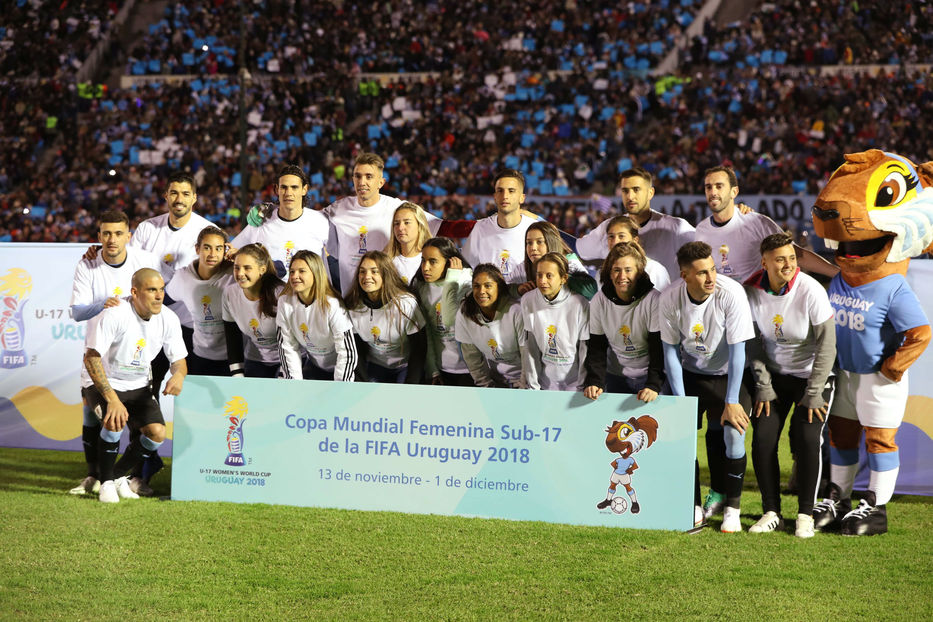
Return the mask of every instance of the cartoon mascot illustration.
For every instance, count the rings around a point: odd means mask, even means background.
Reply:
[[[831,466],[829,496],[814,507],[814,528],[824,531],[839,529],[845,535],[873,535],[887,532],[886,505],[893,494],[899,467],[898,447],[894,438],[903,418],[908,395],[908,368],[917,360],[932,338],[929,322],[905,278],[909,259],[932,249],[933,234],[933,161],[917,166],[902,156],[873,149],[865,152],[845,155],[845,163],[834,172],[813,206],[814,231],[834,253],[841,271],[830,283],[829,294],[835,313],[839,375],[829,419]],[[850,497],[858,465],[858,443],[864,429],[870,474],[868,492],[853,510]]]
[[[611,452],[618,453],[619,457],[610,463],[614,470],[610,478],[610,483],[607,496],[596,505],[601,510],[609,507],[618,514],[625,512],[627,504],[623,496],[615,497],[617,485],[622,483],[631,501],[631,514],[640,513],[640,508],[635,490],[631,484],[632,474],[638,467],[633,455],[650,447],[657,439],[658,422],[648,414],[636,418],[632,417],[627,421],[614,421],[607,429],[606,446]]]

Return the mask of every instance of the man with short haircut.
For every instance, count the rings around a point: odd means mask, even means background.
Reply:
[[[133,274],[130,297],[121,304],[106,309],[88,332],[84,364],[94,386],[87,392],[88,401],[101,420],[98,462],[101,483],[99,496],[100,502],[117,503],[122,498],[139,498],[130,488],[125,474],[156,451],[165,439],[165,424],[158,402],[150,392],[149,379],[149,366],[156,353],[163,349],[171,364],[170,375],[163,392],[166,396],[180,394],[186,371],[186,351],[178,318],[170,309],[163,308],[164,281],[159,271],[144,267]],[[119,463],[115,464],[122,430],[128,425],[138,427],[141,434],[130,443]]]
[[[760,244],[761,268],[745,284],[755,326],[756,338],[748,342],[747,352],[755,384],[752,450],[753,463],[762,497],[763,517],[749,529],[749,533],[764,533],[783,529],[778,445],[787,416],[793,410],[791,434],[798,466],[798,511],[795,534],[799,537],[808,538],[814,535],[813,511],[822,470],[821,449],[823,431],[833,386],[831,374],[836,352],[834,311],[825,290],[816,280],[799,270],[792,237],[785,233],[775,233],[765,238]]]
[[[717,166],[706,170],[704,177],[704,188],[708,206],[713,215],[697,224],[695,239],[707,243],[712,247],[715,264],[718,273],[743,282],[759,269],[761,260],[759,249],[760,242],[769,235],[782,232],[781,228],[769,217],[755,212],[743,213],[737,209],[734,201],[739,192],[736,174],[730,167]],[[794,245],[801,269],[831,277],[838,272],[837,268],[818,255]]]
[[[275,186],[278,199],[278,208],[265,213],[261,224],[244,228],[230,243],[235,250],[252,243],[261,243],[269,252],[279,278],[285,279],[292,256],[299,250],[308,250],[323,257],[323,249],[328,240],[330,226],[324,214],[304,206],[305,198],[309,190],[309,181],[303,170],[297,165],[286,165],[279,170]]]
[[[660,262],[666,269],[669,275],[678,275],[680,270],[676,260],[676,250],[686,243],[694,240],[694,229],[686,220],[651,209],[650,203],[655,193],[652,175],[643,168],[635,167],[621,173],[618,185],[622,198],[623,207],[629,216],[638,227],[639,242],[647,256]],[[607,254],[608,241],[607,231],[610,220],[606,219],[591,232],[577,240],[576,249],[581,259],[591,261],[604,259]]]
[[[707,412],[706,446],[711,479],[711,490],[704,505],[700,508],[699,469],[697,462],[695,493],[695,521],[698,526],[724,506],[724,519],[720,530],[727,533],[741,531],[740,504],[746,464],[744,433],[749,423],[750,397],[742,382],[745,363],[745,341],[755,336],[747,298],[740,284],[717,273],[710,246],[702,242],[690,242],[681,247],[677,254],[682,282],[673,284],[662,293],[659,300],[660,328],[667,376],[674,395],[698,397],[698,428],[702,427],[702,412]]]
[[[525,182],[524,177],[520,171],[512,169],[504,169],[498,173],[494,181],[494,196],[497,207],[497,213],[477,221],[475,226],[463,246],[463,255],[474,266],[483,263],[491,263],[499,269],[508,284],[518,284],[524,281],[525,235],[529,226],[536,220],[523,211],[521,207],[525,200],[524,188]]]
[[[127,247],[131,237],[128,218],[122,211],[108,210],[100,214],[98,236],[101,246],[92,259],[82,258],[76,268],[70,305],[72,316],[78,322],[88,321],[87,335],[103,310],[124,304],[123,298],[131,288],[132,275],[141,268],[156,268],[160,265],[156,256],[137,248]],[[81,378],[83,409],[82,442],[88,467],[88,474],[79,485],[68,491],[72,494],[96,493],[99,488],[98,443],[100,424],[89,405],[86,393],[93,382],[82,365]]]

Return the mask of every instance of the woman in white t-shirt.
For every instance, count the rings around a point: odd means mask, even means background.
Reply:
[[[537,288],[522,297],[521,302],[525,331],[525,348],[523,354],[523,368],[528,388],[534,389],[578,391],[594,382],[585,375],[584,364],[589,336],[589,309],[586,299],[582,296],[571,292],[567,285],[569,274],[568,261],[562,253],[547,253],[534,264]]]
[[[229,376],[230,372],[227,357],[222,314],[222,299],[224,290],[233,284],[233,262],[224,259],[228,246],[226,233],[215,226],[207,226],[199,233],[196,244],[197,258],[189,265],[176,271],[166,287],[166,292],[171,298],[184,304],[193,318],[193,351],[187,356],[188,374],[195,375]]]
[[[277,342],[276,317],[277,299],[284,285],[277,277],[275,267],[266,249],[259,243],[245,245],[237,252],[234,263],[234,276],[237,283],[226,288],[223,295],[223,316],[229,364],[232,376],[264,377],[273,378],[278,375],[281,361]],[[244,335],[246,336],[244,353]]]
[[[414,276],[421,266],[421,253],[423,245],[431,236],[425,213],[422,207],[414,203],[405,201],[395,209],[392,222],[392,237],[384,251],[391,259],[405,284],[409,284]]]
[[[608,248],[609,252],[617,244],[625,242],[634,242],[641,247],[641,242],[638,235],[638,225],[627,215],[613,217],[609,222],[606,229]],[[655,289],[660,292],[672,282],[667,269],[660,262],[648,257],[645,252],[646,259],[644,271],[650,279]]]
[[[579,258],[571,250],[563,240],[557,227],[550,222],[538,221],[531,224],[525,232],[525,259],[522,265],[525,276],[525,282],[519,285],[518,290],[520,296],[536,288],[534,268],[535,262],[549,252],[562,254],[567,260],[569,271],[567,285],[572,292],[582,295],[589,301],[597,291],[597,283],[587,272]]]
[[[441,237],[426,240],[422,250],[422,265],[411,281],[411,289],[417,295],[426,324],[428,342],[425,373],[426,380],[431,383],[458,386],[475,386],[455,335],[456,314],[461,302],[470,290],[472,273],[468,264],[451,240]]]
[[[476,387],[525,388],[521,360],[521,341],[524,337],[524,324],[519,301],[511,297],[507,283],[499,270],[493,264],[485,263],[473,268],[472,293],[464,298],[456,316],[455,333],[456,339],[461,345],[461,350]]]
[[[382,251],[370,251],[362,256],[357,273],[357,279],[347,296],[346,303],[355,333],[358,354],[357,379],[363,381],[417,384],[421,382],[427,347],[425,324],[416,297],[407,290],[391,260]]]
[[[340,298],[329,282],[325,265],[321,257],[312,251],[300,250],[293,257],[289,266],[289,280],[279,299],[276,320],[283,376],[290,379],[301,379],[353,381],[356,369],[357,356],[352,324]]]

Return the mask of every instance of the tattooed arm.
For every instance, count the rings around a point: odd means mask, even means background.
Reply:
[[[96,389],[107,402],[107,410],[103,417],[102,422],[106,430],[119,431],[125,427],[128,417],[128,411],[110,385],[103,368],[100,354],[92,348],[88,348],[84,357],[84,363]]]

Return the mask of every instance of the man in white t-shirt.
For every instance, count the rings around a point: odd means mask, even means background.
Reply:
[[[718,166],[706,170],[704,178],[704,188],[708,206],[712,215],[697,225],[695,240],[708,243],[713,250],[713,256],[717,272],[743,282],[760,269],[761,259],[759,248],[761,241],[769,235],[782,232],[781,228],[769,217],[755,212],[743,213],[737,209],[734,201],[739,192],[736,174],[730,167]],[[838,272],[837,268],[815,253],[794,245],[801,269],[831,277]]]
[[[98,237],[101,245],[99,251],[96,246],[92,258],[83,257],[76,267],[70,306],[73,319],[79,322],[87,321],[86,335],[104,309],[124,304],[123,298],[130,291],[132,276],[139,268],[158,268],[158,259],[153,255],[140,249],[127,247],[131,237],[128,217],[121,211],[109,210],[100,214]],[[92,383],[86,372],[82,367],[81,380],[83,408],[82,441],[89,473],[79,485],[70,490],[71,494],[97,493],[99,487],[99,473],[97,461],[100,424],[88,404],[86,392]]]
[[[690,242],[677,251],[682,282],[672,284],[661,295],[658,303],[661,336],[667,376],[674,395],[698,397],[698,429],[702,422],[702,412],[707,412],[706,446],[712,487],[703,508],[699,507],[698,464],[695,491],[695,521],[699,524],[724,507],[724,516],[721,531],[729,533],[741,531],[740,503],[746,463],[744,433],[749,424],[750,397],[742,382],[745,363],[745,341],[754,337],[754,328],[748,302],[742,286],[729,278],[717,274],[709,245],[702,242]]]
[[[278,198],[278,205],[276,210],[274,204],[268,204],[269,209],[258,226],[245,227],[230,243],[235,250],[252,243],[261,243],[269,253],[275,267],[277,276],[284,280],[292,257],[298,250],[308,250],[323,257],[323,250],[329,236],[329,225],[324,213],[304,207],[305,198],[309,190],[308,178],[302,169],[295,165],[286,165],[279,170],[276,183],[276,191]]]
[[[494,181],[494,196],[497,207],[497,213],[477,221],[473,229],[463,246],[463,256],[474,266],[484,263],[491,263],[497,266],[508,284],[524,282],[525,235],[528,228],[536,220],[523,211],[521,207],[525,200],[524,187],[524,177],[521,172],[513,169],[506,169],[499,172]]]
[[[651,209],[650,203],[655,193],[652,175],[643,168],[637,167],[622,172],[618,184],[624,209],[638,227],[639,242],[648,257],[661,263],[670,275],[677,275],[680,271],[676,258],[676,252],[684,244],[694,240],[694,228],[684,219],[668,215]],[[577,253],[583,260],[596,261],[604,259],[608,251],[607,229],[610,219],[607,218],[592,231],[580,238],[576,245]]]
[[[163,394],[172,396],[180,394],[186,373],[186,351],[181,334],[180,322],[171,310],[163,307],[164,281],[160,273],[152,268],[144,268],[133,274],[130,297],[122,304],[106,309],[88,333],[84,363],[94,385],[88,392],[89,403],[101,420],[98,460],[101,483],[99,497],[101,502],[116,503],[122,498],[139,498],[130,488],[125,474],[156,451],[165,439],[165,424],[157,399],[150,393],[149,366],[156,353],[163,349],[171,363],[169,376]],[[128,424],[140,429],[140,436],[131,441],[119,463],[115,461],[122,431]]]

